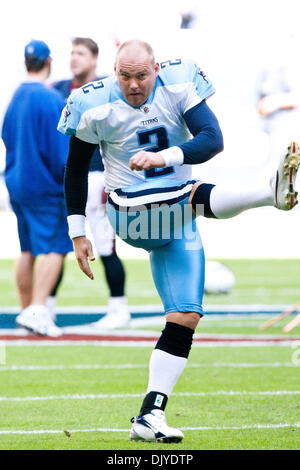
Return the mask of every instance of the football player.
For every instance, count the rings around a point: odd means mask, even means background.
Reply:
[[[215,92],[212,84],[198,66],[191,61],[170,60],[157,64],[150,44],[134,40],[122,44],[118,50],[115,63],[115,76],[93,82],[72,93],[57,129],[71,137],[65,177],[65,189],[68,212],[69,231],[80,268],[90,279],[94,277],[88,261],[93,259],[92,247],[85,233],[85,208],[87,193],[89,162],[96,146],[100,143],[105,169],[105,186],[108,193],[108,216],[115,230],[126,242],[149,251],[153,278],[165,309],[166,324],[150,358],[148,389],[139,413],[134,419],[129,437],[133,440],[180,442],[184,435],[179,429],[168,427],[165,417],[165,408],[169,397],[186,364],[191,347],[194,332],[203,313],[202,302],[204,282],[204,254],[200,236],[196,224],[196,215],[202,213],[205,217],[224,218],[231,217],[249,208],[274,205],[283,210],[290,210],[296,203],[294,183],[299,163],[299,151],[296,142],[292,144],[282,159],[275,177],[263,187],[226,188],[191,179],[191,165],[204,163],[223,149],[223,138],[217,119],[205,101]]]

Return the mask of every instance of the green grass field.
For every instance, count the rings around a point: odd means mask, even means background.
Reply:
[[[300,260],[270,260],[256,259],[231,260],[221,260],[234,272],[236,279],[236,286],[230,294],[204,296],[204,304],[292,304],[300,300]],[[106,305],[108,294],[102,267],[98,261],[91,263],[95,276],[95,280],[91,281],[80,271],[75,260],[68,258],[61,288],[58,294],[58,306],[80,305],[84,306],[93,305]],[[126,287],[129,304],[134,305],[160,304],[161,302],[156,292],[151,276],[150,266],[148,260],[136,260],[124,260],[127,278]],[[18,302],[14,284],[14,277],[13,273],[15,260],[0,260],[0,307],[17,306]]]
[[[292,346],[212,346],[193,347],[187,366],[179,380],[169,401],[166,413],[169,425],[182,428],[185,436],[181,444],[138,443],[129,441],[130,418],[137,414],[147,386],[148,363],[152,347],[120,347],[93,345],[12,345],[6,343],[6,363],[0,366],[0,449],[42,449],[147,450],[254,449],[300,449],[300,344]],[[300,299],[300,260],[225,260],[236,276],[236,286],[230,295],[206,296],[204,303],[212,304],[292,304]],[[95,282],[84,278],[73,260],[69,259],[57,305],[106,305],[107,293],[100,265],[95,264]],[[159,304],[160,300],[155,292],[148,263],[142,260],[126,260],[128,303],[134,305]],[[258,329],[261,319],[249,316],[233,318],[203,318],[196,332],[236,334],[261,334]],[[18,305],[13,280],[13,261],[1,260],[0,265],[2,307]],[[271,334],[282,335],[283,323],[266,331]],[[300,336],[299,326],[290,335]]]
[[[168,424],[183,428],[185,437],[182,443],[169,445],[163,444],[130,442],[128,438],[130,424],[129,419],[137,413],[146,387],[148,358],[151,352],[151,347],[124,348],[93,346],[7,346],[7,364],[0,369],[0,413],[1,417],[0,434],[0,449],[104,449],[108,450],[141,449],[278,449],[300,449],[300,406],[299,395],[291,392],[300,390],[299,375],[299,366],[293,366],[291,360],[292,349],[288,347],[272,347],[252,348],[243,347],[193,348],[189,363],[176,386],[167,408]],[[41,434],[1,434],[5,431],[49,431]],[[18,370],[17,366],[44,366],[35,370]],[[211,392],[233,392],[243,392],[235,395],[218,395]],[[72,437],[67,437],[64,431],[68,431]],[[290,393],[278,394],[279,390]],[[188,396],[179,396],[186,392]],[[275,427],[283,424],[287,427]]]

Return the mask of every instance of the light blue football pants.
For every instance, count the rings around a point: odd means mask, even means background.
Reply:
[[[165,313],[178,312],[196,312],[203,315],[202,302],[204,287],[204,252],[200,235],[197,228],[195,218],[188,203],[190,192],[195,181],[181,182],[161,178],[111,192],[108,198],[107,209],[109,219],[116,233],[126,242],[135,247],[142,248],[150,252],[150,259],[153,278],[158,292],[164,305]]]

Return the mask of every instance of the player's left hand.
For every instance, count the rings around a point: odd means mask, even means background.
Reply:
[[[129,165],[131,170],[147,170],[153,168],[161,168],[165,167],[165,162],[162,156],[158,153],[147,151],[140,151],[132,157],[131,157],[129,161]]]

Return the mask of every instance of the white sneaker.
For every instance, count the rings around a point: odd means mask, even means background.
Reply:
[[[274,193],[274,203],[276,208],[283,210],[290,210],[298,203],[297,198],[298,193],[295,190],[295,181],[300,162],[300,153],[298,143],[292,141],[289,146],[286,153],[281,158],[275,178],[272,178],[271,182],[271,186]]]
[[[46,336],[57,337],[62,334],[60,329],[56,326],[51,318],[49,311],[45,305],[41,305],[35,304],[36,305],[31,305],[23,310],[20,315],[17,316],[16,321],[17,325],[25,328],[28,330],[38,334]]]
[[[141,441],[156,442],[173,443],[177,443],[181,441],[184,436],[182,432],[178,429],[169,427],[166,422],[165,415],[164,411],[158,409],[154,409],[149,413],[145,415],[132,418],[131,422],[133,423],[130,433],[130,440]]]
[[[109,329],[122,328],[128,326],[130,322],[130,314],[128,308],[127,301],[126,297],[111,297],[109,300],[107,314],[102,318],[98,321],[92,324],[93,328],[98,330],[105,329]]]

